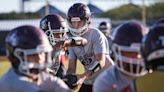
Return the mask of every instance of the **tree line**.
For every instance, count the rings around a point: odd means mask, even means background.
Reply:
[[[131,3],[129,4],[123,5],[117,8],[110,10],[107,11],[97,16],[100,17],[107,17],[113,20],[122,20],[137,19],[141,20],[142,18],[142,7],[137,5],[135,5]],[[164,3],[156,3],[154,4],[146,7],[146,19],[149,23],[149,21],[154,21],[159,18],[164,17],[164,11],[163,13],[164,7]],[[30,12],[26,13],[18,13],[12,12],[10,13],[1,13],[0,16],[0,20],[13,19],[30,19],[41,18],[41,15],[38,13],[34,13]]]
[[[140,6],[135,5],[131,3],[130,4],[124,5],[114,9],[110,10],[99,15],[99,17],[108,17],[113,20],[123,20],[136,19],[141,20],[142,18],[142,7]],[[155,21],[156,20],[162,17],[164,17],[164,11],[163,13],[164,7],[164,3],[156,3],[150,6],[145,7],[146,11],[146,18],[147,22]]]

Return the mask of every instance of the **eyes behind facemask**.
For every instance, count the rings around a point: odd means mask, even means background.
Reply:
[[[145,74],[146,74],[146,72],[143,61],[142,57],[132,56],[134,57],[127,56],[122,54],[121,52],[126,52],[126,53],[130,52],[128,53],[133,52],[133,53],[135,52],[139,54],[140,54],[139,51],[140,50],[135,49],[127,48],[129,47],[115,45],[112,50],[113,50],[114,55],[114,59],[117,69],[124,73],[124,74],[135,77],[142,76]],[[135,55],[137,55],[136,53]]]
[[[33,70],[37,70],[38,72],[41,71],[45,70],[46,68],[50,67],[50,66],[52,63],[51,54],[52,48],[46,48],[43,46],[39,45],[37,48],[33,49],[21,49],[17,48],[14,52],[15,56],[18,58],[20,63],[19,63],[18,67],[18,71],[23,74],[28,75],[32,74],[31,73],[31,69]],[[45,54],[44,57],[40,57],[45,59],[42,60],[44,60],[43,63],[36,62],[32,61],[27,61],[30,59],[26,59],[30,56],[28,55],[32,56],[37,54],[41,54],[39,53],[43,53]],[[38,59],[40,59],[39,57]]]
[[[71,18],[68,22],[67,20],[68,24],[68,27],[71,34],[75,36],[81,36],[87,32],[90,22],[88,19],[81,19],[78,17],[74,17],[76,18]],[[78,28],[74,28],[72,24],[71,20],[74,21],[84,21],[82,22],[78,22],[84,24]],[[79,25],[80,25],[80,24],[79,23]]]

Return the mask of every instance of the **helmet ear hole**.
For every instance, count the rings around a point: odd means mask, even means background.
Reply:
[[[50,31],[47,31],[45,32],[47,36],[50,36],[51,32],[50,34]]]
[[[91,21],[88,21],[88,25],[92,24],[91,23]]]

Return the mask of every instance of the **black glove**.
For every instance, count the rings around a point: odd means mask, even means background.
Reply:
[[[79,85],[76,85],[76,84],[78,80],[77,76],[74,74],[69,74],[67,75],[63,78],[63,79],[66,84],[72,89],[73,89]]]

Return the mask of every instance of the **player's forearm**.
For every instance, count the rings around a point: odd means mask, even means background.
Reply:
[[[75,73],[75,69],[69,68],[68,67],[67,74],[74,74]]]
[[[74,73],[72,74],[76,73],[76,62],[73,60],[69,60],[68,68],[67,73],[67,74],[72,73],[70,74]]]
[[[95,55],[97,63],[98,61],[99,63],[101,68],[105,67],[105,64],[106,58],[105,54],[101,53],[99,53]]]

